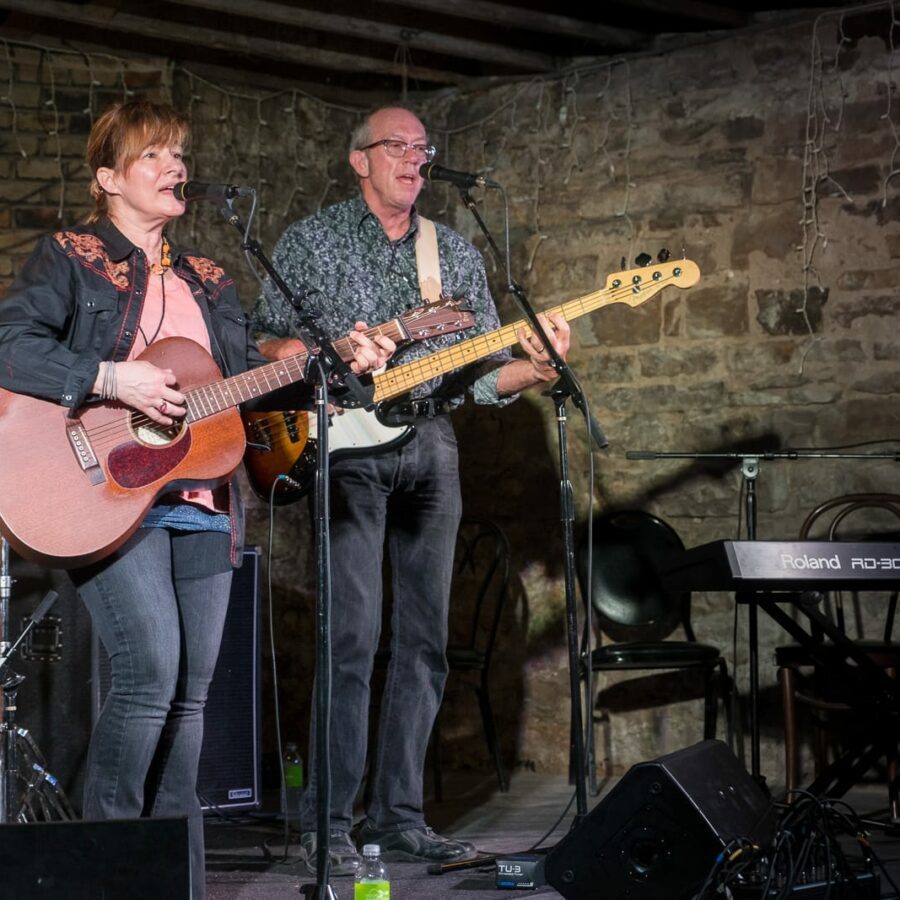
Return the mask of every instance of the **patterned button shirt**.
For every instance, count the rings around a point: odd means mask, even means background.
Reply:
[[[320,313],[322,327],[333,339],[347,334],[360,319],[374,327],[422,304],[416,265],[415,242],[417,223],[416,213],[407,234],[392,242],[361,196],[332,206],[287,227],[275,247],[273,266],[294,293],[309,291],[304,307]],[[443,293],[466,300],[464,305],[475,313],[475,327],[413,344],[395,354],[390,365],[401,364],[501,326],[490,293],[481,256],[475,247],[450,228],[436,222]],[[504,405],[514,398],[497,396],[496,382],[500,367],[512,357],[506,350],[413,389],[413,397],[437,396],[460,405],[468,389],[478,403]],[[277,289],[268,280],[252,317],[257,331],[282,338],[293,334],[291,313]]]

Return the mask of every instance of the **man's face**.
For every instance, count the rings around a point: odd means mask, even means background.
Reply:
[[[390,214],[400,212],[409,212],[422,188],[424,182],[419,173],[419,168],[427,160],[422,153],[414,151],[411,146],[399,157],[391,157],[382,143],[365,150],[353,150],[350,155],[350,162],[360,179],[363,196],[373,212]],[[386,140],[398,141],[408,145],[427,145],[427,135],[424,126],[414,114],[406,110],[395,108],[382,110],[374,114],[370,122],[371,143]]]

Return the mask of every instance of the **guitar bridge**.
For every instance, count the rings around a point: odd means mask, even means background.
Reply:
[[[68,419],[67,424],[67,435],[72,449],[82,469],[89,477],[92,484],[97,484],[105,480],[102,470],[83,425],[79,419]]]

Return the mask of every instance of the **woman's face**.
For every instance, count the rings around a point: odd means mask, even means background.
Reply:
[[[184,201],[176,199],[173,194],[174,184],[186,180],[187,174],[181,144],[155,145],[145,148],[134,162],[126,169],[100,169],[97,174],[98,182],[108,196],[109,211],[113,218],[124,218],[151,227],[183,214],[185,207]]]

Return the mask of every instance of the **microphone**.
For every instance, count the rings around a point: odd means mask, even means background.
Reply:
[[[225,184],[210,184],[192,181],[176,183],[173,189],[173,195],[178,199],[187,202],[201,200],[206,200],[216,202],[233,199],[234,197],[251,195],[255,193],[254,188]]]
[[[483,175],[456,171],[445,168],[435,163],[425,163],[419,168],[419,173],[422,178],[429,181],[444,181],[455,185],[460,188],[465,189],[473,187],[492,188],[499,188],[500,184]]]

